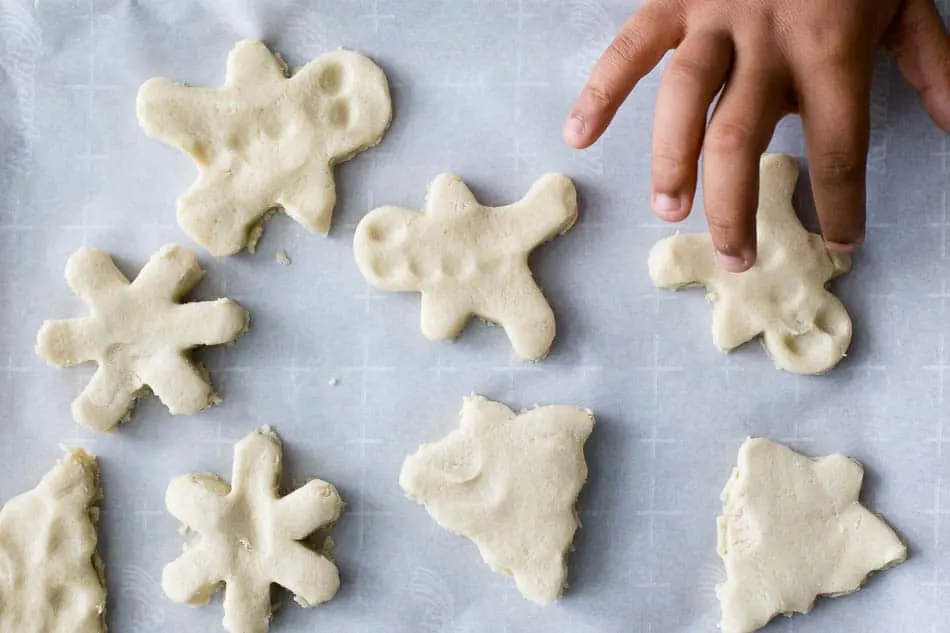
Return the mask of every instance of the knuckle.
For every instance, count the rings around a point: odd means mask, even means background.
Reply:
[[[858,152],[834,150],[822,152],[818,157],[812,170],[811,178],[818,184],[822,186],[853,185],[863,183],[865,176],[865,159]]]
[[[654,182],[667,188],[671,187],[676,188],[684,184],[689,177],[691,170],[695,168],[695,162],[691,165],[686,155],[672,151],[669,147],[654,151],[651,162]]]
[[[714,121],[706,134],[705,146],[710,153],[723,155],[736,154],[746,154],[753,141],[753,131],[748,124],[737,120]]]
[[[609,107],[614,101],[613,93],[600,81],[593,81],[587,85],[586,91],[591,101],[599,107]]]
[[[629,64],[634,62],[639,54],[643,51],[645,46],[643,38],[635,32],[622,31],[615,36],[608,48],[608,57],[612,58],[616,64]]]

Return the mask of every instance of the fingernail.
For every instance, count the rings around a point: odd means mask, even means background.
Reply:
[[[563,136],[570,142],[580,142],[585,132],[586,126],[583,116],[578,113],[572,113],[566,121],[563,130]]]
[[[850,254],[856,251],[863,243],[863,238],[851,243],[832,242],[828,241],[826,244],[827,248],[833,252],[845,254]]]
[[[749,269],[754,263],[754,255],[737,256],[733,255],[729,255],[721,252],[717,252],[715,258],[719,267],[728,272],[733,273],[740,273]]]
[[[658,193],[654,195],[653,205],[653,209],[656,214],[661,217],[666,218],[673,216],[678,216],[682,211],[682,204],[679,198],[676,198],[664,193]]]

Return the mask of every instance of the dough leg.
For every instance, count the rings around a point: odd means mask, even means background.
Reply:
[[[339,587],[339,577],[337,567],[326,558],[300,545],[295,545],[288,554],[292,559],[275,565],[273,581],[291,591],[303,606],[310,606],[326,602],[335,595]]]
[[[142,383],[130,372],[121,372],[111,364],[101,364],[92,378],[80,395],[72,402],[72,413],[76,422],[92,430],[109,431],[122,421],[131,410],[137,393],[142,387]]]
[[[218,588],[218,584],[224,580],[216,571],[219,566],[218,561],[207,548],[196,547],[187,550],[179,557],[164,567],[162,575],[162,588],[167,597],[174,602],[193,605],[206,604]]]
[[[502,326],[518,356],[525,360],[536,361],[546,356],[554,340],[556,329],[554,313],[541,291],[527,273],[519,285],[512,283],[511,287],[525,288],[522,292],[513,295],[498,293],[486,302],[485,311],[481,316]]]
[[[322,169],[317,168],[309,169],[304,173],[299,175],[293,187],[288,189],[277,201],[287,215],[303,226],[312,231],[326,235],[330,230],[332,219],[332,214],[336,199],[335,184],[331,169],[327,166]]]
[[[254,585],[236,577],[226,579],[223,626],[230,633],[268,633],[271,612],[270,591],[269,582]]]
[[[276,523],[282,526],[290,540],[302,540],[321,526],[334,522],[340,515],[342,503],[336,489],[321,480],[313,480],[278,501]]]
[[[436,292],[422,292],[420,316],[422,334],[431,341],[452,340],[456,338],[466,326],[471,313],[468,306],[459,306]]]
[[[233,341],[246,329],[248,321],[248,313],[237,303],[229,299],[219,299],[215,301],[182,304],[176,307],[176,320],[180,323],[179,331],[184,343],[190,346],[203,345],[207,346],[224,344]]]
[[[219,506],[223,499],[231,490],[229,485],[217,476],[204,474],[179,476],[173,479],[166,490],[165,505],[170,514],[183,523],[201,533],[212,533],[219,528],[216,516],[208,512],[208,509]]]
[[[94,319],[88,317],[72,319],[49,321],[44,323],[37,336],[36,350],[38,354],[52,364],[59,366],[70,366],[89,361],[94,360],[97,350],[89,339],[90,332]]]
[[[197,183],[178,199],[178,221],[184,231],[216,257],[232,255],[247,247],[250,229],[267,213],[270,202],[260,200],[258,195],[236,191],[237,186],[232,177],[203,175]]]
[[[712,329],[714,345],[721,351],[730,351],[751,340],[762,333],[762,329],[753,322],[752,313],[736,303],[725,300],[721,300],[714,305],[712,316]]]
[[[194,365],[177,352],[167,349],[155,354],[146,361],[141,362],[137,367],[141,378],[152,390],[173,415],[196,413],[209,405],[213,394],[212,387]]]

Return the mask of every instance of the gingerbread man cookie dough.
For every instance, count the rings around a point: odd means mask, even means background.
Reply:
[[[267,427],[252,433],[236,444],[231,485],[215,475],[200,474],[180,476],[171,482],[166,493],[166,509],[189,529],[199,532],[198,540],[185,545],[184,554],[164,568],[161,587],[173,602],[203,606],[224,585],[225,589],[223,626],[230,633],[267,633],[271,616],[271,584],[277,584],[291,591],[300,607],[309,607],[328,601],[336,594],[339,586],[338,569],[329,559],[300,543],[317,529],[333,524],[340,516],[343,504],[333,485],[315,479],[282,498],[278,493],[282,456],[280,438]]]
[[[325,234],[329,231],[336,197],[332,166],[380,142],[391,120],[391,102],[387,80],[381,69],[368,58],[355,52],[340,50],[319,56],[288,78],[286,65],[259,41],[241,41],[228,56],[226,84],[220,88],[187,87],[162,78],[150,79],[139,89],[137,109],[140,124],[148,135],[189,153],[199,167],[199,179],[178,201],[178,222],[190,236],[216,256],[229,256],[245,248],[253,249],[268,211],[278,207],[307,229]]]
[[[906,547],[883,520],[863,507],[858,499],[863,477],[863,466],[840,453],[813,460],[769,440],[750,438],[740,447],[738,463],[722,493],[723,515],[718,520],[718,550],[726,568],[727,580],[716,588],[722,609],[721,633],[750,633],[762,627],[778,614],[807,613],[818,596],[840,596],[858,590],[869,574],[906,560]]]
[[[180,300],[204,275],[195,253],[174,245],[167,245],[155,254],[131,284],[116,266],[107,252],[85,248],[73,253],[67,264],[65,274],[68,285],[89,307],[91,316],[64,320],[46,321],[37,335],[36,353],[54,365],[66,367],[92,361],[99,365],[96,373],[72,406],[73,417],[81,425],[99,431],[108,431],[130,415],[136,398],[150,387],[172,414],[191,414],[216,403],[218,399],[204,373],[187,358],[187,351],[199,345],[217,345],[232,342],[246,331],[249,319],[247,311],[230,299],[181,304]]]
[[[0,511],[0,631],[7,633],[105,633],[106,592],[101,562],[96,551],[98,540],[96,525],[102,496],[96,459],[80,449],[74,449],[44,476],[37,487],[8,501]]]
[[[713,304],[713,341],[720,350],[729,351],[762,334],[765,348],[778,368],[798,374],[817,374],[829,370],[843,358],[850,344],[852,333],[851,319],[841,302],[826,289],[828,282],[850,269],[850,257],[830,252],[819,235],[808,233],[800,223],[792,205],[792,197],[798,176],[798,165],[792,157],[781,155],[764,155],[760,167],[760,191],[757,218],[758,257],[755,266],[741,274],[725,272],[715,264],[713,245],[709,234],[675,235],[654,245],[649,257],[650,276],[657,287],[677,289],[698,284],[705,287]]]
[[[404,461],[398,482],[409,497],[422,503],[440,526],[475,542],[484,560],[495,571],[512,575],[521,594],[537,604],[547,604],[559,598],[566,584],[567,558],[578,523],[574,505],[588,475],[583,447],[593,428],[594,418],[590,411],[570,406],[544,406],[517,414],[505,405],[479,396],[464,399],[460,427],[438,442],[423,445]]]
[[[503,327],[517,355],[526,360],[539,360],[547,354],[555,336],[555,316],[528,268],[528,254],[537,246],[569,230],[577,219],[576,191],[570,179],[560,174],[548,174],[537,180],[522,200],[500,208],[480,205],[466,185],[455,175],[442,174],[433,181],[426,196],[425,213],[389,206],[373,210],[357,226],[354,242],[355,259],[364,277],[379,290],[422,293],[421,329],[429,340],[450,340],[457,337],[473,314]]]

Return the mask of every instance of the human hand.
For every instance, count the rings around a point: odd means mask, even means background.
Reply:
[[[699,153],[703,151],[703,184],[707,219],[720,266],[732,272],[741,272],[754,265],[759,156],[766,150],[777,122],[788,113],[801,113],[814,196],[824,239],[830,248],[849,253],[863,242],[865,229],[865,168],[870,132],[869,102],[875,49],[881,47],[894,57],[901,72],[917,91],[935,123],[950,132],[950,39],[932,0],[647,0],[623,27],[595,66],[562,131],[567,144],[582,149],[600,138],[619,107],[640,79],[653,69],[668,50],[675,49],[661,79],[656,102],[652,148],[652,206],[659,218],[677,222],[689,215],[696,189]],[[707,125],[707,111],[721,88],[722,92]]]

